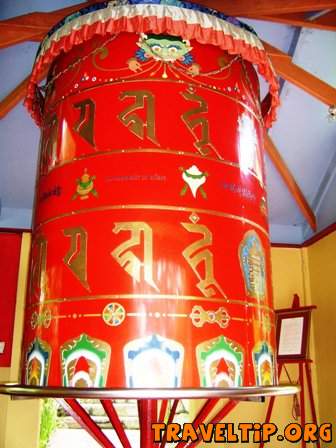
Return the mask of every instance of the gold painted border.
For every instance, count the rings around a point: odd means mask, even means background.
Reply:
[[[266,305],[248,302],[242,300],[222,298],[208,298],[196,296],[173,295],[165,294],[109,294],[105,295],[81,296],[69,298],[65,297],[48,300],[42,302],[31,303],[25,307],[28,309],[35,307],[43,306],[44,304],[82,301],[103,300],[160,300],[182,300],[187,301],[210,302],[224,304],[222,303],[231,304],[235,304],[247,307],[251,307],[265,310],[273,314],[275,313],[273,309]]]
[[[205,214],[234,220],[242,222],[244,224],[249,224],[258,229],[269,239],[268,231],[255,222],[247,218],[240,216],[209,209],[202,209],[187,207],[172,206],[156,204],[129,204],[125,205],[118,205],[104,206],[92,208],[88,208],[69,212],[55,216],[39,223],[34,229],[34,233],[42,226],[62,218],[88,213],[112,210],[133,210],[131,209],[140,210],[157,210],[172,211],[194,213]]]
[[[205,156],[198,153],[188,152],[181,150],[162,149],[156,148],[142,148],[120,149],[104,151],[100,151],[95,148],[93,153],[82,155],[84,156],[75,157],[71,160],[62,162],[56,165],[47,172],[49,173],[43,177],[46,177],[55,170],[74,163],[79,161],[101,156],[107,156],[117,154],[140,153],[158,153],[172,155],[176,155],[190,157],[194,157],[198,158],[202,160],[204,159],[213,162],[215,162],[232,167],[240,169],[241,168],[239,163],[213,157]],[[262,188],[266,188],[264,184],[257,176],[252,170],[248,169],[248,173],[254,177],[258,182]]]
[[[126,317],[130,318],[149,317],[155,319],[166,318],[186,318],[190,319],[191,314],[186,314],[164,313],[158,318],[154,316],[148,316],[148,313],[126,312]],[[55,320],[64,319],[70,319],[93,318],[97,318],[102,319],[102,313],[90,313],[88,314],[81,314],[75,317],[74,318],[71,314],[67,315],[55,315],[51,318]],[[260,322],[259,320],[255,319],[250,320],[246,318],[238,317],[234,317],[230,316],[230,321],[252,323],[256,322]],[[210,323],[208,322],[204,322],[204,326],[207,324],[211,325],[215,325],[215,322]],[[271,323],[271,327],[275,327],[275,323]],[[125,321],[125,319],[119,326],[121,326]],[[197,328],[204,328],[202,327],[194,327]],[[153,310],[153,314],[155,313]]]

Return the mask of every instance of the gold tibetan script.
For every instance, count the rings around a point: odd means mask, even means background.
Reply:
[[[40,235],[33,244],[32,249],[32,258],[30,282],[29,288],[30,292],[31,299],[34,297],[38,298],[39,301],[42,302],[46,299],[46,292],[47,280],[46,271],[47,249],[47,240],[44,236]]]
[[[212,297],[219,291],[225,298],[226,296],[216,280],[214,276],[214,271],[213,254],[206,246],[212,245],[212,233],[205,225],[186,223],[181,223],[182,225],[188,232],[202,234],[204,237],[189,245],[182,253],[184,257],[192,269],[199,280],[197,287],[205,297]],[[201,271],[204,272],[203,279],[199,269],[199,267],[203,263],[205,268]]]
[[[144,222],[121,222],[115,224],[113,231],[116,234],[122,231],[127,231],[131,232],[131,237],[126,241],[122,243],[110,253],[112,256],[129,275],[139,283],[141,280],[141,272],[143,267],[143,277],[144,281],[158,291],[159,290],[153,279],[153,239],[151,226]],[[143,236],[143,262],[129,249],[135,246],[139,246],[141,242]]]
[[[145,138],[145,128],[147,138],[157,145],[160,145],[156,138],[155,123],[155,98],[152,92],[145,90],[135,91],[123,91],[120,96],[121,101],[127,98],[134,98],[134,103],[129,105],[125,110],[118,115],[119,120],[133,133],[142,140]],[[146,117],[144,120],[134,112],[145,109],[145,104],[147,104],[146,111]]]
[[[69,268],[80,282],[86,289],[90,290],[87,279],[87,242],[88,238],[86,230],[82,227],[75,227],[63,230],[64,235],[71,238],[70,243],[70,248],[68,252],[63,259],[64,262]]]
[[[184,92],[181,92],[181,94],[186,100],[196,102],[200,105],[199,106],[191,109],[181,115],[182,119],[195,139],[194,145],[197,149],[202,155],[208,155],[211,150],[215,152],[218,158],[221,158],[217,151],[213,145],[210,140],[209,129],[209,123],[208,118],[201,114],[208,113],[208,104],[203,98],[192,91],[188,91]],[[200,138],[197,134],[196,130],[199,126],[201,131]]]
[[[74,104],[74,107],[80,109],[80,115],[79,119],[73,128],[83,139],[87,141],[90,145],[95,146],[94,135],[94,125],[95,107],[95,103],[90,99],[86,99],[82,101]]]
[[[58,126],[58,120],[55,114],[46,122],[43,132],[41,140],[41,151],[40,174],[44,175],[48,174],[49,170],[55,166],[57,162],[57,148]]]

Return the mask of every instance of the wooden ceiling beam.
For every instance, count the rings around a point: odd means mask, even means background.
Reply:
[[[41,31],[37,29],[32,28],[23,26],[18,29],[16,27],[4,26],[0,22],[0,49],[4,48],[21,43],[27,41],[41,41],[45,33],[41,33]]]
[[[272,55],[270,55],[271,60],[275,70],[280,77],[300,88],[320,101],[329,106],[336,104],[336,89],[327,83],[295,64],[290,60]]]
[[[291,14],[275,15],[265,15],[257,16],[253,17],[254,19],[271,22],[280,23],[292,26],[308,28],[326,30],[332,31],[336,31],[336,12],[332,10],[332,14],[330,13],[326,14],[326,18],[325,16],[315,20],[307,20],[304,13]],[[325,18],[325,20],[321,20]]]
[[[299,12],[305,12],[329,9],[336,9],[336,0],[257,0],[253,1],[249,0],[202,0],[201,3],[206,6],[219,10],[226,14],[236,16],[253,17],[263,15],[270,15],[287,14]],[[197,4],[198,0],[191,0]]]
[[[27,76],[23,81],[4,98],[0,103],[0,119],[2,119],[24,98],[27,88],[29,81],[30,76]]]
[[[277,58],[283,59],[289,62],[292,60],[292,57],[288,54],[275,47],[268,43],[264,41],[262,41],[264,47],[266,51],[271,58],[273,57],[279,59]]]
[[[293,176],[280,154],[274,143],[268,134],[265,134],[265,149],[272,162],[276,168],[283,180],[290,193],[294,199],[302,213],[305,218],[314,232],[317,228],[316,217],[314,213],[300,188],[296,182]]]
[[[329,106],[336,104],[336,89],[330,85],[292,62],[292,58],[287,54],[265,42],[263,42],[265,49],[269,55],[277,75],[308,93],[320,101]]]
[[[0,101],[0,119],[3,119],[18,103],[24,99],[26,94],[28,83],[29,83],[30,75],[28,75],[25,79],[12,90],[4,99]],[[42,81],[45,77],[47,73],[43,73],[39,78],[39,81]]]
[[[311,21],[312,23],[322,25],[326,27],[329,26],[336,26],[336,9],[331,11],[330,11],[314,20]]]
[[[38,41],[42,40],[45,34],[59,21],[67,15],[72,13],[83,7],[87,7],[89,2],[86,2],[78,4],[69,7],[50,12],[36,12],[19,16],[6,20],[0,21],[0,49],[26,41]],[[94,2],[91,0],[90,0],[89,4]]]

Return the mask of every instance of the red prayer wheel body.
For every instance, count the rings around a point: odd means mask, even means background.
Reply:
[[[263,158],[263,124],[260,111],[258,78],[251,63],[216,46],[167,34],[120,32],[112,35],[95,35],[56,58],[49,73],[42,123],[42,132],[24,338],[23,383],[28,385],[78,387],[181,388],[263,386],[276,384],[273,304],[270,277],[271,273]]]

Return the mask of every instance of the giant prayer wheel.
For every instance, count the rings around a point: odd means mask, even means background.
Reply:
[[[67,17],[52,30],[42,43],[35,62],[25,104],[42,130],[35,202],[30,274],[27,298],[23,348],[22,383],[29,386],[91,388],[231,388],[276,385],[274,320],[263,152],[264,127],[271,125],[278,102],[276,77],[261,43],[253,30],[236,19],[193,3],[174,1],[125,0],[95,4]],[[270,85],[269,108],[262,116],[257,69]],[[37,84],[47,70],[47,84],[42,88]]]

